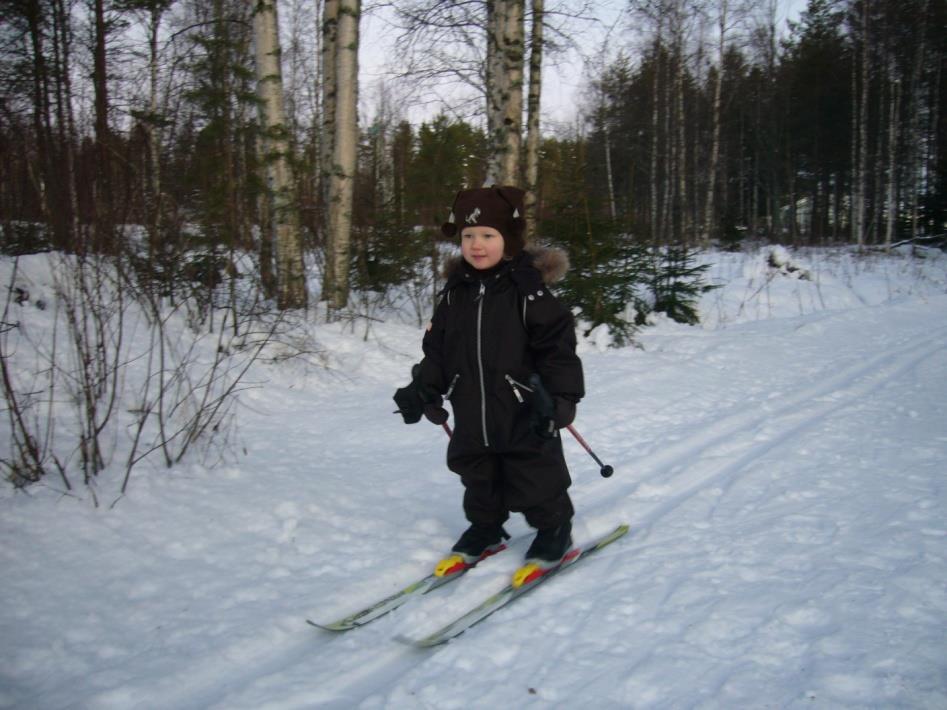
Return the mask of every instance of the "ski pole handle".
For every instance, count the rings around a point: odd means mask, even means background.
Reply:
[[[589,445],[574,427],[571,423],[566,427],[573,436],[583,447],[595,461],[599,464],[601,476],[606,478],[611,477],[614,472],[613,467],[602,462]]]

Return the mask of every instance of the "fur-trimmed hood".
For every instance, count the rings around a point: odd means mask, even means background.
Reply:
[[[546,247],[533,246],[525,248],[520,256],[514,258],[512,268],[519,269],[530,266],[538,271],[544,284],[551,285],[561,281],[568,272],[570,266],[568,254],[562,249],[555,247]],[[452,277],[459,276],[463,269],[465,263],[462,256],[458,254],[449,258],[445,263],[442,272],[446,280],[450,281]]]

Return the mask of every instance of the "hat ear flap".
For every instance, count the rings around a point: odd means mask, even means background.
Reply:
[[[442,234],[451,239],[457,232],[457,226],[454,212],[452,211],[447,221],[441,224],[441,228]]]
[[[449,216],[448,220],[441,225],[442,234],[449,238],[453,237],[457,232],[458,228],[456,222],[456,212],[457,204],[463,191],[458,191],[455,196]]]
[[[523,203],[525,191],[519,188],[511,186],[504,186],[500,187],[496,187],[497,192],[512,209],[512,226],[521,234],[526,228],[525,211]]]

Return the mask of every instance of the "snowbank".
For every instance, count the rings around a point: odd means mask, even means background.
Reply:
[[[617,473],[607,481],[575,441],[567,441],[580,539],[629,521],[631,534],[576,571],[564,574],[444,647],[421,654],[391,640],[432,629],[506,583],[525,546],[490,560],[459,581],[362,629],[334,636],[307,627],[305,617],[331,620],[424,574],[463,529],[459,482],[442,465],[446,438],[436,426],[405,426],[392,413],[391,395],[420,353],[420,327],[376,322],[368,339],[345,325],[311,326],[325,357],[254,367],[255,388],[244,393],[233,453],[224,460],[140,472],[115,507],[94,507],[82,488],[66,496],[52,480],[23,492],[0,487],[0,708],[386,708],[947,707],[945,640],[947,633],[947,261],[935,253],[929,260],[858,256],[849,251],[760,252],[710,255],[712,290],[701,305],[702,326],[688,327],[665,321],[640,333],[640,347],[605,351],[588,342],[583,349],[589,392],[575,425]],[[10,313],[38,333],[52,311],[35,308],[49,277],[38,258],[21,261],[21,276],[32,298]],[[114,465],[97,482],[100,501],[114,500],[122,471]],[[527,527],[515,516],[508,529],[522,535]]]

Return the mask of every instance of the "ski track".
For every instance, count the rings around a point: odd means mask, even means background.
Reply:
[[[321,631],[312,628],[313,635],[291,653],[283,654],[274,671],[280,671],[275,675],[259,674],[249,679],[235,690],[229,686],[226,693],[213,696],[215,702],[194,706],[225,710],[279,708],[296,708],[317,707],[329,710],[345,710],[359,706],[368,698],[377,692],[376,688],[390,686],[419,662],[410,649],[385,639],[368,657],[359,657],[358,663],[348,663],[332,677],[332,683],[319,690],[319,684],[311,683],[305,668],[313,664],[313,647],[319,647],[321,654],[332,654],[336,648],[341,655],[351,650],[353,642],[340,637],[320,640]],[[306,679],[306,682],[286,684],[287,677],[294,679]],[[280,698],[277,702],[265,701],[271,697]]]
[[[780,445],[794,441],[796,437],[844,408],[856,405],[858,401],[947,347],[944,331],[903,347],[887,350],[786,398],[777,406],[764,405],[762,414],[741,413],[732,415],[707,427],[705,431],[671,445],[661,453],[638,465],[630,462],[627,467],[634,469],[637,480],[632,486],[631,494],[642,484],[660,481],[662,486],[676,489],[675,493],[646,513],[635,516],[634,527],[652,527],[670,512],[708,488],[723,485],[725,492],[741,472],[749,475],[752,463]],[[726,464],[702,474],[695,474],[693,463],[711,455],[717,446],[727,448]],[[743,435],[755,439],[763,423],[769,431],[763,441],[749,444],[744,451],[734,458],[734,438]],[[585,497],[584,505],[596,508],[606,505],[605,500],[614,498],[614,491],[602,491],[599,495]],[[678,467],[684,467],[684,472],[669,480],[666,473]]]
[[[657,482],[670,491],[664,500],[631,514],[632,534],[613,549],[601,552],[595,564],[602,564],[608,559],[637,554],[644,547],[634,542],[659,526],[660,521],[698,495],[712,489],[719,502],[739,478],[752,475],[754,463],[777,448],[795,443],[800,436],[860,401],[945,349],[945,328],[918,341],[885,350],[780,400],[778,404],[765,404],[760,413],[737,413],[717,422],[639,463],[627,462],[625,467],[635,470],[636,481],[625,485],[623,491],[600,488],[600,494],[584,496],[582,508],[597,529],[616,523],[614,499],[633,495],[640,485]],[[278,707],[350,708],[371,705],[379,687],[390,687],[396,680],[440,653],[454,653],[456,641],[441,649],[418,650],[391,644],[389,637],[397,622],[390,619],[336,637],[313,628],[313,640],[293,645],[262,665],[263,672],[241,682],[243,693],[234,690],[233,680],[210,687],[194,707],[236,708],[267,707],[258,700],[272,690],[267,671],[279,671],[281,685],[286,677],[305,677],[304,668],[313,663],[312,653],[354,651],[370,632],[381,650],[358,649],[356,668],[334,675],[330,693],[315,693],[309,685],[293,690],[280,685]],[[629,675],[650,661],[651,649],[644,648],[635,656],[623,658]],[[694,463],[711,457],[720,447],[726,448],[725,464],[701,471]],[[519,616],[513,607],[497,612],[496,621]],[[204,703],[218,697],[218,687],[228,687],[228,694],[217,704]],[[662,601],[668,602],[678,585],[667,583]],[[708,686],[719,690],[729,677],[722,674]],[[588,619],[598,612],[591,604],[581,612],[581,619]],[[587,684],[594,685],[601,675],[592,670]],[[531,597],[531,603],[540,603],[546,588]],[[711,505],[708,517],[713,522],[717,504]],[[419,603],[417,599],[402,608],[402,612]],[[668,477],[678,467],[683,472]],[[765,423],[766,434],[759,433]],[[427,706],[418,698],[419,707]]]

